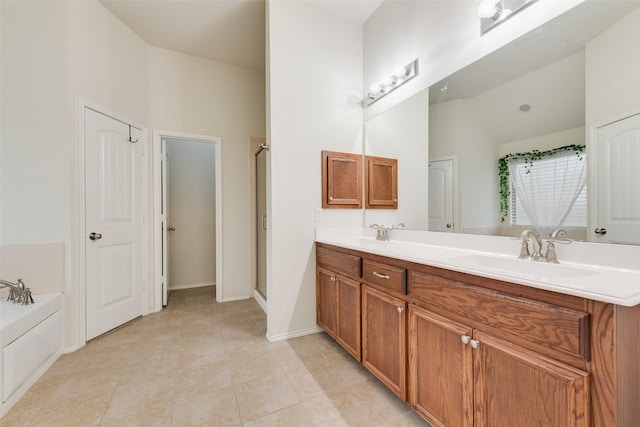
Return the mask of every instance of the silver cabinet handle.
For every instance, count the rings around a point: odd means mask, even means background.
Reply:
[[[473,349],[477,349],[479,346],[480,342],[476,340],[472,340],[474,339],[470,340],[470,344]]]
[[[462,343],[466,345],[467,343],[468,345],[471,340],[471,338],[470,337],[466,335],[462,335],[461,338]]]
[[[336,277],[335,276],[331,276],[330,279],[333,283],[334,282],[336,281]]]
[[[375,276],[382,279],[390,279],[390,276],[379,273],[375,271],[373,273],[374,277]]]
[[[333,196],[329,196],[329,200],[332,201],[333,200]]]
[[[102,234],[93,232],[89,235],[90,240],[98,240],[102,238]]]
[[[404,310],[404,308],[402,307],[397,307],[397,311],[400,315]]]

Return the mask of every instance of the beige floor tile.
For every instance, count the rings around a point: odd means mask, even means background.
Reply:
[[[297,397],[290,384],[284,376],[282,372],[278,370],[270,375],[262,377],[243,383],[234,385],[234,389],[236,394],[241,417],[243,422],[247,422],[295,404],[299,402]]]
[[[314,425],[307,414],[306,410],[302,404],[297,404],[276,412],[243,424],[243,427],[314,427]]]
[[[2,426],[134,426],[206,426],[245,425],[250,427],[265,426],[382,426],[429,426],[324,332],[275,343],[266,342],[266,317],[254,300],[216,303],[213,288],[171,292],[168,307],[161,312],[138,319],[91,342],[78,351],[61,357],[0,422]]]
[[[192,398],[203,395],[231,386],[232,382],[230,374],[225,361],[218,361],[210,364],[192,367],[181,372],[176,378],[174,401],[179,401]]]
[[[101,427],[170,427],[172,422],[172,406],[161,408],[155,408],[151,410],[139,412],[133,415],[114,421],[108,421],[100,424]]]
[[[415,412],[411,411],[396,418],[386,423],[386,427],[433,427],[428,422],[423,419]]]
[[[94,426],[99,425],[104,414],[107,408],[113,392],[112,387],[101,389],[96,389],[89,392],[82,398],[73,397],[68,399],[49,403],[42,407],[38,413],[32,418],[29,425],[38,426]]]
[[[175,403],[173,406],[173,414],[172,425],[181,427],[192,426],[196,427],[205,426],[220,427],[241,425],[240,416],[233,388],[229,387],[209,394],[202,395],[194,398]]]
[[[361,382],[353,384],[353,388],[372,411],[372,412],[378,416],[385,422],[387,422],[404,414],[412,411],[411,407],[390,390],[376,378],[372,378]]]
[[[360,399],[351,386],[344,386],[339,388],[329,390],[323,395],[304,401],[303,404],[315,426],[355,426],[362,427],[379,426],[384,425],[384,422],[372,412],[364,402]]]
[[[146,381],[135,382],[131,381],[117,386],[104,417],[104,421],[112,421],[131,416],[138,412],[169,406],[173,401],[173,396],[174,378],[166,379],[159,379],[147,378]]]

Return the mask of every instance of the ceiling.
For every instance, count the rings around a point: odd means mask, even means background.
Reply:
[[[148,44],[232,65],[261,71],[265,69],[265,0],[99,0],[102,4]],[[384,0],[296,0],[313,4],[353,22],[363,24]]]

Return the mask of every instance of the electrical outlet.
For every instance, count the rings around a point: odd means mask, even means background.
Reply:
[[[316,222],[322,221],[323,219],[323,212],[322,208],[315,208],[315,218]]]

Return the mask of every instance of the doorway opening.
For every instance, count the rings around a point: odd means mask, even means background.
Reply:
[[[223,293],[222,272],[222,230],[221,139],[217,137],[155,130],[153,140],[154,163],[155,223],[154,231],[155,245],[155,306],[158,311],[168,302],[169,289],[182,289],[215,285],[216,300],[221,301]]]

